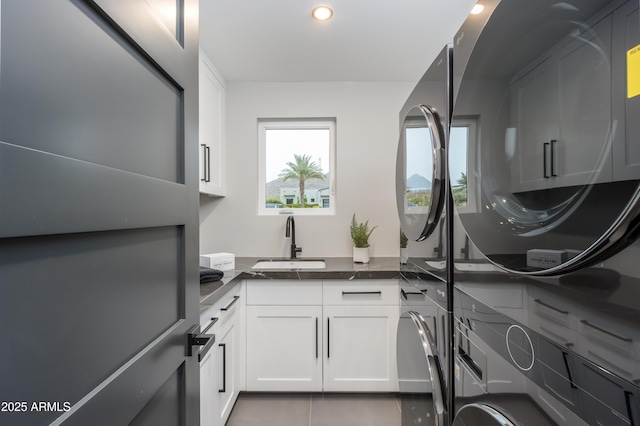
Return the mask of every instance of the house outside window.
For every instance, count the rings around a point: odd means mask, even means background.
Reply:
[[[258,124],[259,158],[259,181],[258,214],[269,215],[294,213],[304,215],[335,215],[335,119],[259,119]]]

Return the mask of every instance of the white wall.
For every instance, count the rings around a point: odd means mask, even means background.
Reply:
[[[369,220],[370,225],[378,225],[370,240],[373,256],[399,256],[399,228],[395,200],[395,159],[399,132],[398,113],[415,84],[406,82],[357,83],[345,82],[311,83],[252,83],[240,82],[227,85],[226,168],[226,197],[221,199],[200,197],[200,247],[202,253],[231,252],[239,256],[277,257],[289,255],[289,241],[285,236],[286,216],[257,216],[258,153],[257,118],[336,117],[337,133],[336,216],[296,216],[296,244],[303,248],[301,257],[352,257],[349,223],[354,212],[360,221]]]

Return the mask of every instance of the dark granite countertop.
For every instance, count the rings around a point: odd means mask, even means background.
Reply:
[[[306,270],[296,269],[284,269],[252,270],[251,267],[257,262],[266,258],[252,257],[236,257],[235,262],[235,270],[224,271],[224,277],[219,281],[200,285],[200,305],[212,305],[243,279],[296,279],[300,280],[321,279],[394,279],[399,277],[400,266],[398,257],[383,257],[371,258],[370,263],[366,264],[354,263],[351,257],[333,257],[324,258],[326,265],[325,269]]]

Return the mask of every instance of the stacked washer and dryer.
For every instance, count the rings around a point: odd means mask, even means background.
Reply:
[[[401,111],[402,128],[398,152],[397,195],[402,230],[408,241],[401,250],[404,304],[398,332],[398,370],[404,425],[629,425],[640,424],[640,160],[640,19],[637,0],[604,1],[600,0],[484,0],[482,13],[470,16],[455,36],[451,55],[447,46],[424,76]],[[436,83],[436,69],[447,61],[446,82]],[[416,163],[418,156],[432,171],[427,174]]]

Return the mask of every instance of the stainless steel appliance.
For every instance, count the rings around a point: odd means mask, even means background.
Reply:
[[[448,257],[449,225],[447,201],[449,197],[446,168],[446,152],[451,100],[451,46],[446,46],[435,59],[407,100],[400,113],[401,134],[398,147],[396,185],[397,206],[401,224],[401,258],[403,282],[401,286],[402,312],[398,327],[397,360],[403,424],[448,425],[450,421],[451,388],[448,381],[453,367],[451,362],[450,315],[451,305],[448,282]]]
[[[447,354],[444,349],[448,341],[446,320],[449,316],[438,304],[428,297],[427,293],[435,290],[435,281],[429,280],[428,276],[416,274],[401,285],[401,314],[398,325],[397,340],[397,354],[399,391],[402,419],[402,425],[413,425],[417,424],[442,426],[447,425],[449,420],[447,404],[449,400],[447,380],[445,374],[445,368],[447,361]]]
[[[640,334],[636,326],[640,321],[640,215],[640,93],[635,55],[640,51],[638,1],[566,0],[484,0],[484,12],[469,17],[454,39],[454,109],[451,123],[448,165],[455,209],[453,217],[454,351],[454,425],[474,425],[481,412],[499,424],[538,425],[631,425],[640,423]]]

